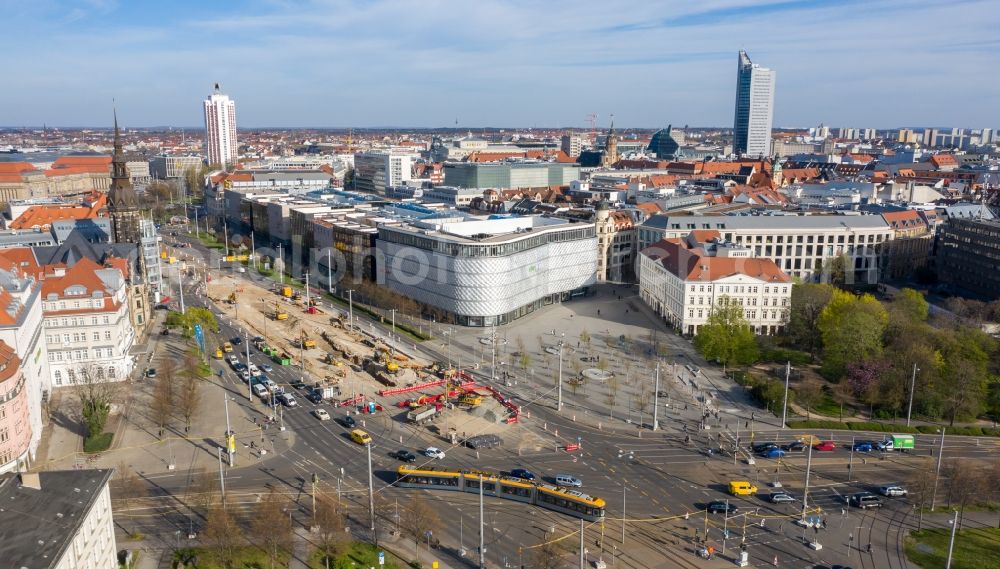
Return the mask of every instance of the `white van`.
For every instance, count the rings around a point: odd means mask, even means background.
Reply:
[[[258,383],[253,385],[253,391],[255,395],[262,399],[267,399],[269,395],[267,388],[262,384]]]
[[[579,479],[570,475],[560,474],[555,477],[555,480],[558,485],[566,487],[581,487],[583,482]]]

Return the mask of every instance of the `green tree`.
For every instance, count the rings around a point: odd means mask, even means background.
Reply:
[[[700,327],[693,344],[706,359],[717,361],[727,366],[731,364],[746,365],[754,363],[759,355],[758,349],[753,332],[745,318],[743,306],[730,297],[722,296],[709,315],[706,323]]]
[[[855,296],[843,291],[835,290],[830,301],[821,312],[817,324],[823,340],[823,372],[827,377],[838,379],[842,377],[848,364],[867,360],[881,354],[883,337],[888,321],[888,316],[880,302],[870,295]]]
[[[990,365],[997,352],[997,345],[995,340],[978,329],[970,328],[961,328],[955,331],[942,333],[942,343],[941,350],[944,363],[939,391],[942,401],[944,415],[953,426],[956,419],[964,417],[974,417],[984,410],[990,376]]]
[[[929,314],[929,304],[921,293],[913,289],[905,288],[895,295],[891,304],[892,309],[904,315],[911,320],[916,321],[926,321]]]
[[[817,326],[820,314],[832,297],[834,288],[827,284],[795,284],[792,289],[789,317],[789,323],[787,329],[788,337],[801,349],[807,351],[815,357],[819,354],[822,348],[822,336]]]

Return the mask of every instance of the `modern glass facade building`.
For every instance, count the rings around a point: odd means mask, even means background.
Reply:
[[[771,137],[775,80],[776,73],[772,70],[753,64],[745,51],[740,50],[738,60],[738,67],[734,125],[734,154],[756,157],[760,156],[767,157],[771,155]]]
[[[445,163],[444,168],[444,185],[465,188],[477,188],[481,189],[494,188],[517,188],[546,187],[556,185],[566,185],[580,177],[580,167],[575,164],[551,163],[511,163],[491,162],[489,163]]]

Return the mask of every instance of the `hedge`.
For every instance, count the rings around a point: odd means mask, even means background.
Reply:
[[[941,427],[930,425],[924,425],[908,427],[900,424],[873,422],[843,422],[828,420],[808,420],[804,421],[789,421],[788,426],[795,429],[842,430],[899,433],[928,434],[937,434]],[[966,427],[946,427],[946,435],[1000,437],[1000,428]]]
[[[113,433],[107,432],[93,437],[89,437],[84,440],[84,453],[95,453],[102,452],[110,448],[113,438]]]

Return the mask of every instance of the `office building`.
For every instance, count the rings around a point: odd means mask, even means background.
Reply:
[[[567,134],[562,136],[560,148],[564,152],[570,157],[575,158],[579,156],[583,149],[584,141],[583,135],[575,134]]]
[[[464,188],[493,189],[538,188],[567,185],[571,182],[580,178],[580,166],[575,164],[557,163],[508,163],[498,162],[476,163],[445,163],[444,168],[444,185]]]
[[[833,259],[846,256],[844,278],[848,284],[876,284],[879,280],[879,257],[883,244],[892,239],[894,231],[881,216],[873,215],[703,215],[673,216],[657,215],[646,220],[639,228],[639,246],[641,250],[661,239],[681,238],[696,230],[717,230],[723,241],[751,247],[754,257],[772,259],[784,273],[806,282],[830,280]]]
[[[738,57],[738,65],[734,128],[734,139],[733,152],[738,155],[744,155],[754,157],[767,157],[771,155],[771,136],[776,74],[773,70],[753,64],[745,50],[740,50]]]
[[[174,155],[160,154],[152,157],[149,162],[149,166],[150,174],[153,178],[161,180],[170,180],[183,179],[190,169],[200,169],[204,162],[202,157],[198,156],[184,155]]]
[[[939,229],[936,252],[939,281],[950,285],[957,290],[974,294],[988,300],[1000,298],[1000,221],[989,219],[950,217]]]
[[[115,532],[109,486],[112,469],[27,472],[0,477],[0,501],[3,505],[4,515],[0,516],[0,555],[6,567],[26,569],[112,569],[118,566]]]
[[[721,240],[718,230],[696,230],[681,238],[664,239],[641,251],[639,273],[640,297],[669,324],[684,334],[695,335],[724,297],[741,305],[744,310],[744,317],[755,333],[767,335],[779,333],[787,321],[793,280],[769,259],[754,258],[752,248]]]
[[[621,282],[630,281],[634,278],[634,271],[633,267],[636,236],[636,230],[634,220],[627,211],[612,211],[607,202],[603,201],[597,205],[595,213],[595,227],[598,238],[598,263],[597,276],[599,281]]]
[[[405,182],[412,179],[412,156],[405,154],[399,154],[386,151],[372,151],[356,153],[354,157],[354,189],[359,191],[385,195],[388,188],[401,185]]]
[[[427,219],[397,226],[380,226],[376,245],[379,261],[376,265],[378,279],[383,285],[436,311],[440,322],[445,320],[466,326],[489,326],[507,323],[547,305],[585,294],[596,283],[597,243],[594,225],[533,216],[495,219],[475,218],[460,221]]]
[[[651,138],[648,148],[657,158],[664,160],[672,160],[677,158],[682,144],[685,139],[684,131],[677,129],[673,129],[671,124],[668,127],[655,132]]]
[[[220,84],[216,83],[213,92],[203,103],[206,134],[206,142],[205,146],[209,164],[216,164],[224,168],[235,165],[238,160],[238,151],[235,104],[233,100],[221,92]]]

